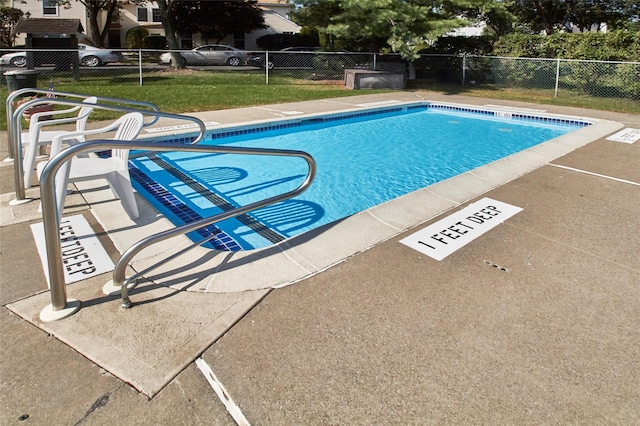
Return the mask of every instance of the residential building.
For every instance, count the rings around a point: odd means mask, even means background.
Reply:
[[[118,12],[118,16],[112,20],[106,42],[109,48],[126,48],[126,39],[127,31],[138,26],[146,27],[150,34],[164,35],[164,30],[161,23],[159,10],[155,2],[149,2],[144,5],[126,4]],[[301,27],[288,19],[290,7],[286,0],[271,0],[267,1],[258,1],[258,5],[263,9],[265,21],[267,28],[246,34],[238,34],[232,35],[221,41],[221,43],[248,50],[258,50],[256,40],[260,37],[267,34],[288,33],[298,33]],[[86,37],[92,38],[90,27],[85,7],[79,2],[71,2],[68,7],[59,5],[53,0],[10,0],[8,6],[20,9],[27,15],[34,18],[54,18],[79,19],[86,33]],[[179,41],[182,48],[189,48],[205,43],[196,34],[188,37],[182,37]],[[16,41],[17,45],[24,44],[25,34],[20,34]]]

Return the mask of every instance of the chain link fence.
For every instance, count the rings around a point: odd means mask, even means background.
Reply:
[[[423,55],[410,67],[396,54],[307,51],[272,51],[268,52],[230,51],[174,51],[90,49],[77,51],[57,50],[3,51],[0,66],[3,86],[7,81],[8,75],[25,70],[38,71],[39,87],[46,87],[49,81],[56,82],[105,79],[130,84],[144,85],[146,79],[163,78],[170,82],[175,61],[186,63],[185,69],[204,73],[239,74],[255,78],[233,79],[235,85],[242,81],[270,84],[343,84],[345,69],[361,69],[394,71],[411,69],[417,79],[446,84],[473,86],[489,85],[494,88],[516,88],[520,90],[543,91],[557,97],[585,96],[640,101],[640,62],[618,62],[492,57],[464,55]],[[56,85],[56,89],[64,91],[63,87]]]
[[[469,84],[490,84],[500,87],[547,91],[552,91],[556,97],[587,96],[601,98],[616,98],[640,101],[640,62],[623,62],[601,61],[491,57],[481,57],[469,56],[462,58],[463,63],[462,68],[465,82]]]
[[[417,78],[433,79],[441,83],[455,83],[465,85],[490,85],[497,88],[514,88],[522,90],[548,92],[557,97],[565,97],[586,96],[600,98],[626,99],[633,101],[640,101],[640,62],[588,61],[584,60],[541,59],[501,57],[438,55],[423,55],[415,64]]]
[[[265,84],[286,84],[303,81],[339,82],[344,79],[344,70],[353,68],[366,69],[373,67],[377,56],[370,53],[298,51],[256,52],[232,50],[200,50],[178,51],[136,50],[118,50],[98,49],[74,51],[70,50],[39,50],[35,49],[30,51],[4,50],[0,59],[0,72],[5,85],[7,74],[18,73],[24,70],[37,70],[41,87],[51,80],[56,81],[92,79],[102,77],[106,79],[118,79],[143,85],[146,78],[156,78],[160,74],[165,78],[170,78],[170,73],[176,64],[185,64],[183,69],[203,72],[252,74],[264,77]],[[273,79],[269,77],[281,77]]]

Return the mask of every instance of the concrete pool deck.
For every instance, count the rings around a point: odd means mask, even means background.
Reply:
[[[485,171],[486,187],[467,192],[473,185],[464,180],[443,191],[441,204],[423,209],[414,201],[385,218],[384,223],[410,211],[421,220],[405,233],[400,225],[384,242],[283,289],[245,288],[237,292],[222,288],[210,293],[180,291],[167,287],[141,285],[131,297],[137,305],[129,311],[120,311],[116,298],[100,295],[105,275],[68,286],[69,296],[82,300],[83,308],[72,317],[55,323],[40,324],[36,315],[48,301],[48,292],[29,225],[38,219],[36,202],[12,208],[7,205],[12,189],[10,165],[2,166],[1,302],[47,332],[43,332],[5,308],[2,319],[2,423],[15,423],[20,415],[29,414],[29,422],[65,424],[134,421],[146,424],[234,424],[192,360],[201,354],[252,424],[478,423],[637,423],[640,419],[639,369],[640,245],[635,233],[640,223],[640,143],[628,144],[604,140],[615,126],[588,144],[531,167],[513,181],[491,182],[507,165]],[[400,92],[198,114],[203,120],[230,123],[292,116],[294,112],[321,113],[392,100],[427,100],[536,109],[557,114],[596,118],[640,129],[639,116],[426,93]],[[438,263],[398,242],[401,238],[466,205],[485,196],[524,208],[522,212]],[[74,200],[75,212],[84,215],[98,233],[104,226],[122,230],[133,242],[139,238],[135,230],[163,219],[133,225],[92,214]],[[371,234],[371,226],[351,225],[333,227],[354,242]],[[327,255],[319,241],[330,233],[324,231],[304,242],[312,253],[303,259],[320,259]],[[197,273],[189,277],[164,277],[195,289],[211,274]],[[251,285],[259,275],[275,276],[275,266],[266,265],[245,278]],[[114,257],[120,243],[101,235],[102,243]],[[111,369],[128,371],[123,381],[110,374]],[[154,397],[148,401],[125,382]],[[75,352],[60,341],[89,349]],[[91,207],[114,211],[104,201]]]

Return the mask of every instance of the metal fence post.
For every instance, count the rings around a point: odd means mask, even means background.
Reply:
[[[269,51],[267,50],[265,54],[265,71],[266,85],[270,84],[269,83]]]
[[[466,84],[466,53],[467,52],[463,53],[462,64],[462,85],[465,86]]]
[[[554,97],[557,98],[558,96],[559,81],[560,69],[560,59],[557,59],[556,75],[555,88]]]
[[[143,79],[142,60],[142,51],[140,48],[138,51],[138,55],[139,73],[139,85],[142,86],[143,86]]]

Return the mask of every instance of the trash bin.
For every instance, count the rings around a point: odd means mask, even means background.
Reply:
[[[8,71],[3,74],[6,79],[9,92],[10,93],[17,90],[27,88],[37,88],[37,79],[39,72],[37,71],[29,70],[21,71]]]

